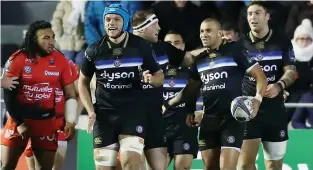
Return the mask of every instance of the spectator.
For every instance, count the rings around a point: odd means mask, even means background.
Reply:
[[[175,0],[173,1],[164,1],[158,2],[152,6],[159,20],[159,24],[162,29],[159,34],[159,39],[163,40],[167,32],[171,30],[175,30],[181,34],[185,38],[186,46],[186,51],[192,50],[202,45],[199,37],[200,33],[199,27],[202,21],[206,18],[216,16],[216,8],[214,8],[214,3],[210,2],[203,2],[199,3],[188,1]]]
[[[291,39],[293,38],[293,34],[297,26],[300,24],[302,20],[306,18],[310,19],[313,24],[313,0],[309,0],[311,1],[306,1],[296,2],[292,7],[289,14],[285,29],[287,34],[290,38]]]
[[[290,95],[287,100],[287,102],[298,102],[300,98],[304,93],[308,92],[313,85],[313,42],[312,44],[313,36],[313,30],[311,21],[308,19],[302,20],[302,24],[297,27],[294,33],[294,37],[292,41],[293,46],[296,60],[296,64],[298,75],[298,77],[293,86],[289,89],[288,90],[290,94]],[[291,118],[291,115],[294,111],[294,109],[288,107],[287,112],[290,116]]]
[[[58,3],[51,22],[52,26],[52,30],[55,32],[56,45],[67,58],[71,60],[78,65],[80,65],[84,54],[83,47],[85,43],[84,36],[83,24],[84,16],[84,11],[85,1],[63,1],[63,0]]]
[[[226,23],[222,24],[222,29],[224,38],[228,40],[229,41],[238,41],[239,39],[239,32],[237,27],[236,24],[229,22],[224,22]]]
[[[293,128],[300,129],[313,129],[313,108],[298,107],[300,108],[296,108],[295,113],[294,113],[291,121],[292,125]],[[304,94],[301,98],[299,102],[302,103],[313,103],[313,91],[312,91]]]
[[[103,18],[103,14],[105,7],[113,3],[119,3],[123,5],[124,7],[128,9],[131,18],[136,11],[141,9],[144,7],[143,6],[142,2],[130,1],[120,1],[122,2],[114,1],[88,1],[86,9],[86,14],[85,19],[86,17],[85,24],[85,37],[88,44],[89,45],[98,40],[103,36],[105,35],[104,25]],[[132,32],[132,28],[130,23],[127,31]]]

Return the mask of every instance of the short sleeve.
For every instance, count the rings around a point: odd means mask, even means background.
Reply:
[[[23,68],[23,67],[19,61],[18,57],[22,57],[20,56],[14,56],[14,55],[10,57],[9,58],[6,63],[4,69],[4,75],[8,77],[20,77],[22,69],[26,69],[28,68]],[[31,69],[30,67],[29,69]]]
[[[93,47],[88,47],[85,52],[82,63],[80,70],[81,68],[81,73],[85,76],[90,78],[90,79],[92,78],[94,73],[96,69],[94,61],[92,59],[95,57],[93,56],[95,53],[95,49],[91,48]]]
[[[61,83],[63,86],[73,83],[78,77],[78,71],[76,65],[71,61],[65,58],[65,62],[63,70],[61,79]]]
[[[164,42],[169,61],[170,64],[176,67],[179,67],[182,63],[184,59],[184,57],[186,53],[186,52],[179,49],[178,49],[170,44],[166,42]]]
[[[240,45],[235,45],[233,51],[236,51],[233,54],[234,59],[238,66],[244,70],[245,72],[249,72],[257,63],[253,58],[248,50],[244,47]]]
[[[148,43],[144,41],[141,41],[141,45],[140,47],[142,52],[143,58],[143,68],[150,71],[152,73],[154,73],[160,70],[160,67],[158,63],[157,63],[155,51],[153,50],[151,45]]]
[[[296,63],[295,54],[294,55],[293,47],[291,41],[290,41],[287,39],[285,39],[284,42],[282,49],[282,57],[284,64],[284,66],[290,65],[294,65],[295,67]]]
[[[196,80],[197,81],[201,81],[201,78],[198,71],[197,66],[195,63],[190,69],[189,72],[189,79]]]

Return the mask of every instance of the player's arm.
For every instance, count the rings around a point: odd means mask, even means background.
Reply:
[[[297,73],[296,68],[296,62],[294,54],[292,45],[290,41],[289,40],[285,40],[286,42],[284,46],[283,45],[282,56],[284,63],[284,69],[283,67],[284,72],[283,76],[279,79],[277,83],[280,87],[282,91],[283,90],[289,87],[295,82]]]
[[[141,41],[141,45],[140,48],[142,48],[143,58],[143,68],[147,69],[146,70],[143,75],[145,79],[145,81],[155,87],[158,87],[163,85],[164,83],[164,76],[163,72],[160,68],[155,56],[155,53],[150,44],[145,41]]]
[[[95,65],[92,59],[93,54],[95,49],[93,49],[90,47],[88,47],[85,52],[85,56],[84,56],[80,74],[78,82],[78,89],[80,96],[81,101],[86,109],[88,113],[89,116],[93,116],[95,113],[94,108],[92,102],[90,90],[90,83],[92,78],[95,71]]]
[[[260,102],[262,102],[263,97],[265,94],[268,83],[266,75],[264,73],[261,68],[259,64],[253,60],[248,60],[252,57],[249,56],[251,56],[248,50],[247,50],[243,47],[239,45],[238,44],[238,48],[233,50],[236,50],[236,54],[235,52],[234,55],[235,60],[239,66],[243,69],[251,76],[256,80],[256,90],[255,99],[256,99]]]

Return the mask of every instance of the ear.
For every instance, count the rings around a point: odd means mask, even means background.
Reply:
[[[266,19],[269,20],[270,20],[270,14],[268,13],[266,13]]]
[[[221,29],[220,31],[218,31],[219,36],[222,37],[223,37],[223,33]]]

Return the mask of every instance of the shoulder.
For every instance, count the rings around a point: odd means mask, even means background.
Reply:
[[[233,52],[241,51],[241,50],[245,49],[243,45],[242,44],[242,43],[235,41],[231,41],[233,42],[227,42],[223,45],[222,46],[221,50],[225,51],[224,50],[228,52],[228,51]]]
[[[26,57],[27,58],[25,54],[24,54],[22,50],[18,50],[11,55],[10,56],[8,59],[9,62],[18,62],[25,61]]]
[[[88,59],[90,61],[94,60],[100,52],[101,51],[107,48],[106,43],[106,38],[104,37],[99,40],[98,40],[90,45],[89,45],[85,51],[85,53],[84,57]]]
[[[136,45],[140,44],[140,45],[145,47],[146,46],[150,46],[151,48],[151,43],[146,40],[143,38],[135,35],[131,33],[129,33],[129,43],[132,45]]]

